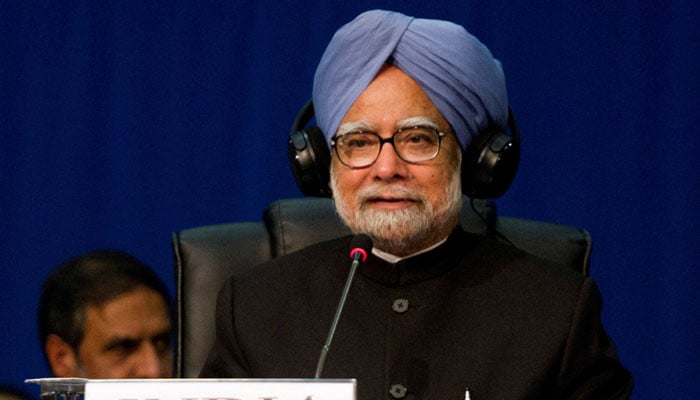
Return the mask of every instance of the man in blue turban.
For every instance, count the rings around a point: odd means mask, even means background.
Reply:
[[[502,67],[485,46],[460,26],[444,21],[417,19],[393,12],[377,10],[362,14],[336,32],[322,58],[315,75],[313,95],[317,122],[330,151],[330,186],[338,214],[353,233],[370,236],[374,245],[354,280],[323,371],[323,378],[357,378],[357,399],[513,399],[536,398],[581,399],[616,399],[629,397],[633,386],[629,372],[620,364],[614,345],[600,323],[601,296],[593,280],[571,269],[529,254],[491,234],[465,232],[461,225],[463,160],[471,142],[485,130],[507,128],[508,104]],[[202,372],[202,377],[307,378],[320,375],[315,363],[335,308],[332,302],[344,289],[351,235],[319,243],[260,265],[250,276],[231,279],[220,293],[217,311],[217,339]]]

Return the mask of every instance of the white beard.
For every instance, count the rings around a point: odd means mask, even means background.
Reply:
[[[377,183],[362,189],[355,195],[359,208],[353,211],[339,192],[335,179],[335,174],[332,170],[330,183],[337,212],[345,223],[355,234],[364,233],[371,237],[376,248],[397,256],[406,256],[435,244],[449,234],[459,220],[462,203],[461,185],[459,172],[453,173],[451,180],[445,189],[443,202],[434,207],[427,200],[424,194],[416,192],[400,184],[387,184]],[[366,200],[380,194],[389,194],[399,197],[412,199],[416,202],[410,207],[399,210],[381,210],[368,206]]]

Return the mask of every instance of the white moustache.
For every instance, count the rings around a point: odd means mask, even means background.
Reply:
[[[424,195],[408,188],[402,185],[379,185],[375,184],[359,190],[357,196],[360,204],[371,200],[381,198],[381,199],[390,200],[394,199],[399,200],[408,200],[420,203],[425,203],[427,200]]]

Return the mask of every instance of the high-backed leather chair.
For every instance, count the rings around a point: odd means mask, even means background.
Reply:
[[[331,200],[324,198],[294,198],[275,201],[265,209],[262,222],[238,222],[196,227],[173,233],[172,238],[176,272],[176,333],[175,372],[177,377],[190,378],[198,375],[214,339],[215,332],[214,317],[217,292],[229,276],[243,273],[266,260],[293,252],[310,244],[342,236],[350,233],[337,216]],[[588,275],[591,238],[587,231],[574,227],[509,217],[498,217],[493,202],[475,201],[474,210],[465,198],[462,214],[462,226],[468,232],[484,234],[495,229],[501,237],[529,253],[558,262]]]

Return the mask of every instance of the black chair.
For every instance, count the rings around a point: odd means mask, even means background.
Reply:
[[[214,339],[214,315],[217,292],[229,276],[242,273],[269,259],[293,252],[310,244],[342,236],[350,233],[336,214],[332,201],[324,198],[295,198],[275,201],[263,212],[263,222],[243,222],[219,224],[192,228],[173,233],[172,237],[176,274],[176,327],[175,372],[177,377],[186,378],[197,377]],[[489,230],[494,229],[516,246],[530,253],[575,269],[587,275],[591,248],[591,237],[587,231],[573,227],[509,217],[498,217],[493,202],[475,201],[474,210],[465,198],[461,222],[464,229],[469,232],[484,234]]]

